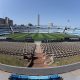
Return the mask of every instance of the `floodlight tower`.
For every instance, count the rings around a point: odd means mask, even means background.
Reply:
[[[37,24],[38,32],[39,34],[40,24],[40,15],[38,13],[37,20]]]

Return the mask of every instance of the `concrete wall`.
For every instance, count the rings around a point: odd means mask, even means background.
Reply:
[[[6,71],[12,73],[22,74],[31,75],[46,75],[59,74],[68,72],[78,69],[80,69],[80,62],[78,63],[67,65],[57,67],[45,68],[33,68],[21,67],[11,66],[3,64],[0,64],[0,70]]]

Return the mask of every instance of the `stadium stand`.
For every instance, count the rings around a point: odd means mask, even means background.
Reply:
[[[12,42],[0,42],[0,54],[13,55],[19,56],[23,56],[24,59],[31,59],[35,52],[36,45],[32,43],[26,43]]]
[[[80,42],[58,42],[54,43],[42,43],[41,46],[43,53],[46,57],[47,58],[49,59],[50,57],[54,62],[55,59],[67,57],[71,56],[80,55]]]
[[[61,39],[59,40],[51,39],[45,39],[40,42],[44,43],[48,43],[57,42],[63,42],[65,40]]]
[[[34,43],[34,39],[32,37],[28,37],[22,40],[16,40],[12,38],[8,38],[8,36],[5,41],[12,42],[25,42]]]
[[[32,37],[28,37],[24,40],[27,42],[34,42],[34,38],[33,40]]]
[[[68,38],[65,38],[64,41],[74,42],[75,41],[80,41],[80,38],[76,37],[72,37]]]
[[[79,42],[80,40],[80,38],[78,37],[68,37],[70,38],[67,37],[63,39],[58,39],[60,40],[56,39],[58,40],[52,39],[45,39],[41,40],[42,43],[46,43],[59,42],[66,42],[64,41],[71,42]]]
[[[3,35],[12,33],[11,28],[8,26],[0,26],[0,34]]]
[[[6,38],[6,41],[13,41],[13,39],[11,38]]]
[[[0,37],[0,41],[6,41],[6,37]]]

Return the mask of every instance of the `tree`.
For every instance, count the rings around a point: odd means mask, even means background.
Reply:
[[[33,26],[33,24],[29,23],[28,22],[28,26]]]

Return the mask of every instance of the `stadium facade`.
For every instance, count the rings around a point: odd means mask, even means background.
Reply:
[[[6,19],[0,18],[0,35],[14,33],[64,33],[64,32],[68,33],[75,34],[74,31],[75,33],[75,29],[69,29],[65,30],[66,27],[69,27],[67,26],[61,26],[53,25],[53,23],[49,23],[48,25],[41,25],[40,22],[40,16],[38,13],[37,20],[37,25],[15,25],[13,24],[13,20],[12,20],[7,17],[4,18]],[[77,29],[76,28],[76,30],[77,30]],[[79,32],[79,31],[78,30],[78,32]]]
[[[6,19],[0,18],[0,26],[7,26],[8,25],[13,26],[13,20],[11,20],[7,17],[4,18]]]
[[[0,34],[4,34],[17,33],[63,33],[64,29],[66,26],[56,26],[42,25],[39,26],[35,25],[31,26],[25,25],[26,26],[22,25],[15,25],[17,26],[14,25],[12,26],[0,26]],[[74,34],[78,35],[79,34],[79,30],[73,31],[73,29],[71,30],[65,30],[66,33]]]

